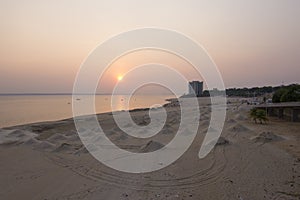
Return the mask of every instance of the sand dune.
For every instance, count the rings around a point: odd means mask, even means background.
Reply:
[[[140,152],[144,152],[142,153],[148,152],[152,152],[162,148],[164,145],[158,142],[154,141],[150,140],[152,141],[150,141],[145,145],[141,147]]]
[[[232,119],[229,119],[225,122],[232,124],[232,123],[236,123],[236,121],[235,120],[231,118]]]
[[[37,144],[33,145],[33,149],[41,151],[53,151],[55,149],[55,145],[47,141],[43,141],[39,142]]]
[[[229,144],[229,141],[225,138],[221,136],[218,140],[216,144],[217,145],[224,145]]]
[[[48,141],[56,143],[56,141],[64,141],[69,139],[65,136],[61,134],[55,134],[53,135],[49,138],[47,139]]]
[[[232,126],[229,130],[232,132],[238,133],[242,133],[250,130],[245,126],[239,123],[236,123],[236,124]]]
[[[263,132],[261,133],[257,136],[252,139],[256,142],[260,142],[265,143],[267,142],[280,141],[285,139],[271,132]]]
[[[247,115],[242,114],[238,113],[240,114],[236,114],[235,117],[236,120],[241,121],[247,120]]]
[[[16,143],[23,142],[31,138],[35,138],[33,137],[38,136],[36,134],[25,130],[9,129],[0,129],[0,144],[12,143]]]

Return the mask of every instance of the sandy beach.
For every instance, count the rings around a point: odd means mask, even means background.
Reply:
[[[0,0],[0,174],[0,200],[300,200],[300,19],[300,0],[205,1],[201,0],[184,1],[180,0],[158,1],[133,0],[117,1],[108,0],[85,1],[66,0],[62,1],[10,0]]]
[[[241,99],[230,99],[231,103],[227,105],[227,115],[222,135],[214,149],[203,159],[199,159],[198,152],[208,127],[210,118],[209,100],[201,98],[200,102],[201,112],[200,124],[197,135],[193,143],[180,159],[165,168],[154,172],[137,174],[119,172],[102,164],[89,154],[80,140],[75,127],[73,119],[24,125],[0,129],[0,199],[8,200],[13,199],[96,199],[122,199],[126,200],[175,199],[235,199],[239,200],[268,199],[300,199],[300,149],[299,145],[300,137],[300,123],[294,123],[273,118],[266,124],[255,124],[249,117],[249,111],[253,106],[241,103]],[[128,151],[141,153],[154,151],[169,143],[173,138],[179,123],[179,107],[175,105],[165,106],[168,115],[166,125],[157,135],[144,139],[133,138],[123,133],[116,125],[110,113],[99,114],[98,119],[106,135],[119,147]],[[149,124],[148,109],[141,109],[131,113],[133,120],[140,125]]]

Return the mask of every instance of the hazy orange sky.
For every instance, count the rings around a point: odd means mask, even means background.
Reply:
[[[235,87],[273,85],[296,83],[300,83],[300,0],[253,0],[249,1],[233,0],[208,1],[194,0],[166,0],[162,1],[126,0],[122,1],[106,0],[85,1],[73,0],[49,1],[43,0],[1,0],[0,5],[0,93],[52,93],[71,92],[76,74],[81,64],[91,51],[99,44],[113,35],[133,29],[145,27],[156,27],[176,30],[192,38],[204,46],[219,68],[224,80],[226,87]],[[116,66],[109,85],[113,84],[118,73],[120,64]],[[181,69],[185,67],[183,61],[177,61],[174,65],[182,64]]]

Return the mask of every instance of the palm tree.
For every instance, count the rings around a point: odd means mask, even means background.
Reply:
[[[266,111],[261,109],[253,108],[250,110],[250,116],[254,121],[256,124],[258,119],[261,124],[264,122],[266,123],[268,120],[266,113]]]
[[[252,108],[250,111],[250,117],[255,121],[253,122],[257,123],[257,109],[256,108]]]
[[[266,111],[261,109],[260,109],[259,110],[258,109],[256,113],[257,117],[258,121],[259,120],[261,124],[264,122],[266,123],[268,120],[266,113]]]

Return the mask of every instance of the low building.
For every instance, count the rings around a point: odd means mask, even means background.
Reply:
[[[286,119],[293,122],[300,122],[300,102],[287,102],[283,103],[277,103],[261,104],[254,107],[260,109],[265,109],[267,113],[268,116],[276,116],[281,119]]]

